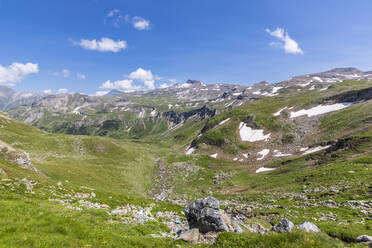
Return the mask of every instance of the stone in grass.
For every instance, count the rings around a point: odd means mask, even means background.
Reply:
[[[367,235],[360,235],[362,236],[358,236],[356,239],[356,242],[372,242],[372,237]]]
[[[199,238],[199,229],[197,228],[193,228],[185,232],[181,233],[180,238],[181,239],[184,241],[188,242],[197,243],[197,242]]]
[[[289,220],[285,218],[286,219],[282,219],[278,224],[273,227],[273,231],[280,233],[283,232],[290,232],[294,226],[294,224]]]
[[[302,229],[308,232],[310,231],[315,232],[320,232],[320,229],[314,224],[310,222],[303,222],[302,224],[298,225],[297,226],[298,229]]]
[[[209,197],[202,199],[198,199],[186,207],[185,211],[184,211],[188,221],[190,228],[198,228],[201,233],[216,232],[229,231],[228,227],[225,222],[224,217],[227,218],[222,213],[219,208],[219,203],[217,199],[213,197]]]

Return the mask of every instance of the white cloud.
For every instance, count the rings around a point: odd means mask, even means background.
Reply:
[[[107,94],[108,93],[110,92],[108,91],[99,91],[95,92],[94,96],[102,96]]]
[[[47,89],[42,92],[45,94],[52,94],[52,90],[51,89]]]
[[[77,72],[76,77],[80,79],[85,79],[86,77],[86,75],[84,74],[78,73]]]
[[[133,80],[129,79],[123,79],[125,80],[121,80],[112,82],[109,80],[108,80],[99,87],[102,89],[113,89],[120,90],[126,92],[134,91],[143,89],[142,88],[142,87],[137,85],[133,85]]]
[[[155,81],[160,79],[162,78],[152,74],[151,70],[147,70],[140,68],[137,69],[137,70],[125,76],[127,78],[126,79],[110,82],[112,81],[108,80],[101,85],[100,88],[103,89],[115,89],[120,90],[126,92],[149,89],[155,89]],[[135,82],[139,83],[140,82],[144,84],[142,85],[134,84]]]
[[[113,17],[115,14],[121,12],[117,9],[112,9],[114,10],[109,11],[107,15],[107,17]]]
[[[60,72],[53,72],[52,75],[56,76],[63,77],[67,78],[70,77],[70,71],[68,69],[64,69]]]
[[[303,54],[303,52],[301,48],[300,49],[298,43],[289,36],[287,32],[282,28],[278,28],[273,31],[269,30],[271,29],[266,29],[266,32],[270,34],[272,36],[277,38],[282,41],[280,42],[273,42],[269,44],[272,46],[278,47],[284,49],[285,53],[298,54]]]
[[[155,80],[158,80],[158,77],[153,75],[151,71],[149,70],[145,70],[141,68],[138,68],[137,70],[133,72],[128,75],[128,78],[135,80],[137,80],[143,82],[145,86],[146,86],[150,89],[154,89],[155,87],[154,82],[155,84]]]
[[[27,75],[40,72],[39,71],[38,64],[28,63],[24,64],[15,62],[13,63],[7,67],[2,67],[4,66],[0,65],[0,85],[13,86],[18,82],[22,81]]]
[[[123,49],[127,49],[127,42],[123,40],[119,40],[115,41],[109,38],[103,37],[102,36],[101,40],[95,40],[97,39],[92,40],[82,39],[78,42],[74,41],[71,42],[75,45],[77,45],[87,50],[92,50],[102,52],[118,52]]]
[[[161,88],[166,88],[170,86],[171,85],[165,84],[167,83],[163,83],[158,87]]]
[[[57,92],[61,94],[64,94],[68,92],[68,89],[64,88],[61,88],[60,90],[59,88]]]
[[[134,27],[135,28],[140,31],[145,30],[149,30],[150,28],[150,21],[145,19],[144,18],[139,16],[136,16],[132,18],[132,22]]]

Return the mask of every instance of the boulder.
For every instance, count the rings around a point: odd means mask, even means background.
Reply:
[[[358,236],[356,239],[356,242],[372,242],[372,237],[367,235],[360,235],[362,236]]]
[[[192,203],[188,205],[184,211],[188,221],[191,230],[193,228],[197,228],[201,233],[214,232],[220,232],[229,230],[226,224],[224,219],[228,218],[227,215],[223,214],[219,208],[219,204],[218,200],[213,197],[209,197],[202,199],[198,199]]]
[[[273,231],[278,232],[290,232],[294,226],[294,224],[289,220],[285,218],[286,219],[282,219],[278,224],[273,227]]]
[[[197,243],[197,242],[199,238],[199,229],[197,228],[193,228],[185,232],[181,233],[180,238],[181,239],[187,242]]]
[[[310,222],[303,222],[302,224],[298,225],[297,226],[298,229],[302,229],[308,232],[310,231],[314,232],[318,232],[320,231],[318,227],[314,224]]]

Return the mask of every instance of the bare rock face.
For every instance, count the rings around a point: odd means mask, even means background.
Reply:
[[[197,243],[199,238],[199,230],[198,228],[194,228],[189,230],[185,232],[184,232],[180,235],[180,239],[181,239],[187,242]]]
[[[358,236],[356,239],[356,242],[372,242],[372,237],[367,235],[360,235],[362,236]]]
[[[194,202],[187,206],[184,211],[188,221],[191,230],[193,228],[198,228],[201,233],[216,232],[228,231],[229,229],[225,222],[226,216],[224,216],[222,212],[219,208],[219,204],[218,200],[213,197],[208,197],[203,199],[198,199]]]
[[[281,233],[282,232],[290,232],[294,226],[294,225],[290,220],[286,219],[282,219],[278,224],[273,227],[273,231]]]
[[[308,232],[310,231],[314,232],[318,232],[320,231],[318,227],[314,224],[310,222],[304,222],[296,227],[299,229],[302,229]]]

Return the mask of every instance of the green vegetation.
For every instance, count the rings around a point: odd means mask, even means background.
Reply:
[[[306,233],[299,230],[284,234],[269,232],[263,235],[247,232],[242,234],[222,233],[213,245],[202,244],[198,247],[363,247],[354,243],[356,237],[363,234],[372,235],[372,223],[369,210],[359,204],[371,200],[372,184],[372,158],[371,101],[358,103],[342,110],[315,118],[289,119],[289,109],[283,110],[279,117],[272,114],[285,107],[292,107],[296,110],[317,106],[336,94],[372,87],[370,82],[345,81],[334,85],[328,90],[308,93],[294,92],[273,97],[268,97],[231,109],[219,109],[220,113],[212,118],[200,119],[192,118],[178,127],[169,128],[167,121],[163,119],[139,118],[135,112],[109,112],[110,105],[99,105],[86,115],[93,120],[108,117],[101,124],[77,127],[73,123],[83,116],[69,114],[55,115],[46,111],[42,120],[34,124],[41,129],[59,133],[52,134],[0,115],[0,247],[191,247],[195,245],[161,236],[170,230],[158,217],[142,224],[126,221],[121,217],[109,214],[112,209],[125,206],[151,208],[152,214],[169,211],[182,216],[183,207],[173,203],[189,202],[195,199],[212,195],[227,202],[223,207],[227,211],[235,211],[249,217],[244,221],[246,225],[259,224],[268,229],[282,218],[288,218],[296,225],[309,220],[321,229],[322,233]],[[180,104],[176,111],[186,111],[192,109],[183,102],[178,102],[170,96],[158,99],[151,97],[133,96],[128,100],[137,101],[135,107],[156,106],[158,110],[168,111],[168,104]],[[238,130],[241,121],[272,134],[269,142],[242,143]],[[293,156],[278,158],[273,156],[260,162],[254,157],[256,152],[266,147],[272,149],[290,148],[297,151]],[[25,151],[29,154],[32,164],[38,171],[23,168],[15,162],[17,156],[25,156]],[[298,151],[301,146],[332,145],[328,149],[305,155]],[[163,190],[164,185],[172,202],[155,202],[152,197]],[[192,142],[197,145],[197,151],[192,155],[182,155]],[[247,151],[253,151],[245,161],[232,160]],[[268,167],[276,170],[258,174],[254,173],[258,167]],[[218,160],[208,156],[218,151]],[[145,116],[149,117],[151,108],[145,108]],[[128,122],[138,123],[129,130]],[[88,198],[75,197],[80,194],[88,194]],[[83,204],[96,204],[100,207],[88,207]],[[27,180],[34,183],[30,191]],[[229,119],[225,124],[219,125],[224,120]],[[158,169],[163,164],[163,173]],[[68,135],[60,133],[89,135]],[[123,217],[135,217],[128,214]]]

